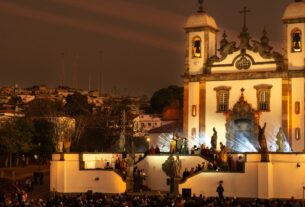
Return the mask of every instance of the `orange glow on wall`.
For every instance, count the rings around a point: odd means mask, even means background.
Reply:
[[[197,113],[196,105],[192,105],[192,116],[195,117]]]
[[[298,101],[296,102],[295,103],[295,114],[299,114],[300,112],[300,102]]]

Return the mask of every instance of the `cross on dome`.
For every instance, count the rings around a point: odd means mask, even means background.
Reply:
[[[200,13],[204,12],[203,7],[204,0],[198,0],[199,6],[198,12]]]

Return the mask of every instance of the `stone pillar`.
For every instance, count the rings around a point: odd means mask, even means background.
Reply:
[[[292,127],[291,129],[292,121],[292,113],[292,107],[291,102],[292,104],[291,89],[291,82],[290,78],[283,78],[282,83],[282,127],[284,132],[288,139],[290,146],[292,143]]]
[[[126,193],[133,193],[134,191],[134,184],[133,177],[131,176],[127,176],[126,181]]]
[[[206,112],[206,82],[201,80],[200,83],[200,92],[199,97],[200,95],[199,104],[199,110],[198,108],[199,114],[199,136],[200,138],[204,138],[205,136],[206,126],[205,122]]]
[[[262,163],[258,163],[258,198],[263,199],[269,199],[273,198],[274,193],[273,190],[273,168],[272,163],[268,162],[260,162]]]
[[[184,82],[184,98],[183,115],[183,132],[184,136],[186,136],[187,137],[189,132],[188,131],[188,122],[189,106],[189,83],[186,79]]]
[[[175,195],[179,195],[179,183],[181,182],[181,178],[179,177],[175,177],[173,180],[174,184],[173,182],[173,192],[171,192]]]

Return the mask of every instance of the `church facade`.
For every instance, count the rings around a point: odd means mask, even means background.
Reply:
[[[305,123],[305,36],[305,3],[300,0],[296,0],[286,8],[282,19],[284,36],[284,50],[283,54],[274,51],[270,45],[266,30],[262,29],[262,37],[258,40],[251,40],[246,23],[246,14],[250,11],[245,8],[240,12],[244,14],[244,24],[238,37],[239,41],[235,42],[228,40],[225,31],[221,40],[217,39],[218,28],[215,19],[207,14],[201,6],[196,14],[189,17],[185,26],[186,36],[186,52],[184,80],[184,120],[183,127],[184,133],[189,139],[196,140],[209,146],[214,127],[217,132],[218,142],[226,144],[229,150],[241,152],[256,152],[260,150],[258,139],[258,128],[266,123],[265,133],[269,151],[277,151],[278,134],[284,134],[291,149],[296,152],[302,152],[305,148],[304,135]]]

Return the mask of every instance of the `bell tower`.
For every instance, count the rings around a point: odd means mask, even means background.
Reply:
[[[205,114],[204,116],[205,108],[204,104],[205,98],[205,82],[201,80],[201,76],[206,73],[205,68],[208,58],[216,55],[217,49],[216,42],[217,44],[217,34],[218,30],[217,25],[213,17],[209,16],[205,11],[203,7],[203,0],[199,0],[199,7],[197,12],[189,17],[185,25],[186,39],[186,54],[185,65],[184,88],[184,122],[183,126],[184,130],[184,135],[191,139],[203,137],[205,129]]]
[[[199,0],[199,8],[197,12],[193,15],[189,17],[187,21],[185,26],[186,36],[186,71],[191,75],[201,74],[205,72],[203,69],[206,62],[208,58],[216,55],[216,49],[217,51],[216,45],[217,25],[213,17],[209,16],[204,10],[203,5],[203,0]]]
[[[286,9],[282,18],[284,26],[284,32],[285,42],[284,47],[285,53],[285,57],[288,61],[288,70],[304,70],[305,68],[305,11],[305,2],[302,0],[295,0],[295,2],[291,3]]]

